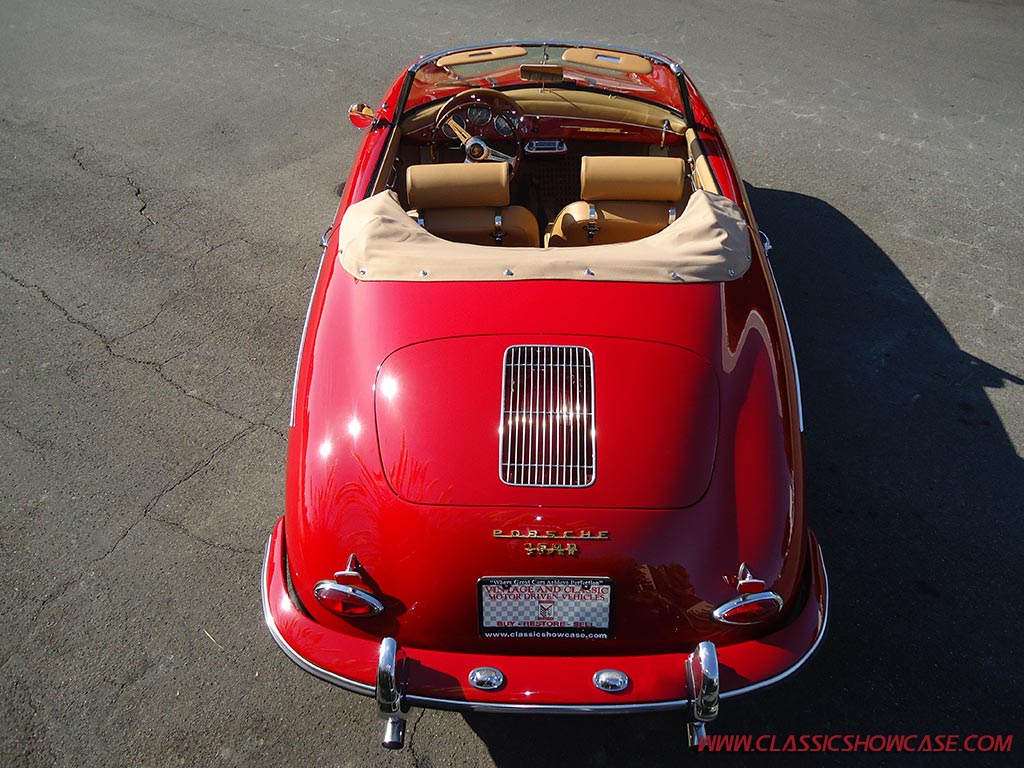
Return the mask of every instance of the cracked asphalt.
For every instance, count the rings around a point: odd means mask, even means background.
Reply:
[[[414,711],[406,751],[388,754],[378,748],[381,727],[368,702],[308,677],[279,652],[263,626],[257,584],[264,540],[282,510],[287,421],[295,353],[319,256],[318,235],[330,222],[360,135],[341,116],[350,101],[376,102],[398,71],[420,53],[483,40],[543,37],[616,43],[681,56],[717,114],[774,249],[773,262],[793,328],[803,383],[812,524],[823,545],[833,593],[830,635],[810,665],[781,687],[725,704],[714,732],[728,733],[1024,733],[1019,620],[1024,427],[1024,214],[1024,6],[1010,2],[774,2],[557,5],[527,0],[510,11],[481,5],[258,0],[93,0],[87,6],[46,0],[0,0],[0,557],[0,761],[4,766],[379,765],[678,765],[688,760],[680,717],[601,719],[503,718]],[[924,763],[925,755],[871,755],[872,764]],[[970,765],[998,762],[994,755],[968,755]]]

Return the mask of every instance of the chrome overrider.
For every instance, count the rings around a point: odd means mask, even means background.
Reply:
[[[720,696],[719,673],[717,651],[715,645],[708,641],[702,641],[686,661],[688,685],[691,699],[693,703],[692,714],[694,722],[688,723],[687,729],[689,746],[695,748],[706,738],[705,723],[713,721],[718,716]]]
[[[376,679],[375,696],[380,716],[386,720],[385,730],[382,745],[388,749],[400,749],[404,746],[405,728],[405,714],[403,704],[403,695],[404,681],[401,677],[405,667],[405,655],[394,638],[385,637],[380,646]]]

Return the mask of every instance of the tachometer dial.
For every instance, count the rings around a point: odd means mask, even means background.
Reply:
[[[512,119],[508,115],[503,114],[495,116],[494,120],[494,127],[497,132],[504,137],[511,137],[514,133],[514,125]]]

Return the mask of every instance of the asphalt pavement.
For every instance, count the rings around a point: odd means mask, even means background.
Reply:
[[[5,766],[675,766],[689,762],[682,717],[518,718],[415,712],[404,752],[384,753],[372,705],[306,675],[278,650],[263,625],[257,585],[264,541],[282,510],[287,423],[295,353],[319,257],[318,234],[330,223],[360,135],[342,115],[351,101],[377,102],[398,72],[421,53],[495,39],[575,39],[658,51],[681,59],[713,108],[746,181],[759,223],[774,240],[773,263],[792,326],[803,385],[811,521],[824,549],[833,594],[829,634],[815,658],[785,685],[724,705],[713,732],[744,734],[1016,734],[1015,753],[1024,750],[1020,575],[1024,554],[1024,172],[1024,5],[1012,2],[710,2],[447,4],[258,0],[0,1],[0,617],[0,762]],[[928,755],[847,755],[851,764],[927,764]],[[969,765],[1011,761],[1012,756],[961,755]]]

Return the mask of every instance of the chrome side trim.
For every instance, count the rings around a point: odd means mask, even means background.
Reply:
[[[271,548],[271,537],[268,537],[261,578],[261,592],[264,620],[274,640],[287,657],[305,671],[327,682],[357,694],[373,697],[375,693],[374,686],[361,683],[341,676],[324,669],[312,663],[302,656],[289,645],[276,626],[269,605],[269,599],[266,588]]]
[[[827,571],[822,556],[821,563],[823,582],[823,594],[824,614],[822,620],[821,628],[813,645],[796,663],[783,672],[767,680],[719,694],[721,698],[730,698],[759,690],[777,684],[799,670],[815,653],[826,633],[828,621],[829,593]],[[810,595],[808,599],[814,599]]]
[[[785,326],[787,330],[787,335],[789,343],[794,370],[797,399],[799,432],[804,433],[804,424],[801,387],[800,379],[797,361],[790,328],[784,305],[782,301],[781,294],[779,294],[779,300]]]
[[[778,296],[780,306],[787,334],[793,364],[797,397],[798,421],[800,433],[804,433],[804,425],[800,379],[794,345],[793,344],[792,335],[781,294],[778,288],[777,282],[775,278],[770,259],[766,258],[776,295]]]
[[[324,243],[316,278],[313,285],[300,339],[300,343],[297,356],[293,381],[293,387],[289,423],[289,427],[295,427],[295,412],[297,391],[299,372],[312,306],[319,282],[325,258],[327,247]],[[330,229],[324,233],[326,237]]]

